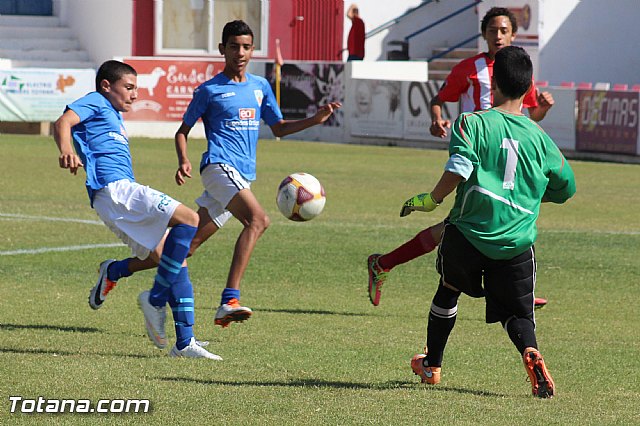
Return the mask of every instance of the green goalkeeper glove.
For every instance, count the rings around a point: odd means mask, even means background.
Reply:
[[[400,217],[404,217],[410,214],[411,212],[416,211],[430,212],[434,210],[439,204],[433,198],[430,193],[423,193],[415,196],[406,201],[403,205],[400,213]]]

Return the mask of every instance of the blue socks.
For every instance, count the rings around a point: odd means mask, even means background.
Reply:
[[[116,261],[110,264],[107,271],[107,278],[111,281],[115,282],[124,277],[128,277],[132,275],[128,268],[131,258],[127,258],[119,261]]]
[[[225,288],[222,293],[221,298],[221,305],[225,304],[229,301],[234,298],[238,300],[240,300],[240,290],[238,289],[229,288]]]
[[[188,254],[191,242],[196,233],[197,228],[186,224],[180,224],[173,227],[166,239],[155,279],[154,284],[150,292],[149,302],[154,306],[159,307],[165,306],[169,300],[172,286],[175,282],[182,269],[182,265]]]
[[[192,337],[194,337],[193,331],[194,319],[194,301],[193,288],[188,275],[188,267],[183,267],[179,273],[174,284],[171,288],[171,295],[169,299],[169,303],[172,309],[176,334],[176,343],[177,349],[182,350],[188,345]]]

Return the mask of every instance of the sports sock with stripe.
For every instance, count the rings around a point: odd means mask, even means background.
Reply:
[[[154,306],[159,307],[165,306],[169,299],[171,290],[171,286],[175,283],[177,277],[181,271],[183,263],[189,251],[191,241],[195,235],[197,228],[186,224],[180,224],[173,227],[167,236],[157,270],[153,286],[150,292],[149,303]]]
[[[429,315],[427,331],[427,345],[428,351],[425,365],[439,367],[441,366],[445,347],[449,336],[454,327],[457,316],[457,303],[460,293],[445,287],[441,284],[435,294],[432,303]]]
[[[190,280],[187,267],[183,267],[177,277],[175,282],[171,288],[171,294],[169,298],[169,303],[172,309],[176,334],[176,345],[179,350],[183,349],[187,346],[194,335],[193,331],[194,319],[194,297],[192,284]]]

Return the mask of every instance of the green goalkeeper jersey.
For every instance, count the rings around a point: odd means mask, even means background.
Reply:
[[[533,245],[537,236],[536,222],[542,200],[563,203],[575,193],[575,183],[573,171],[551,138],[534,122],[525,116],[507,113],[496,108],[464,114],[457,119],[453,127],[449,150],[451,158],[449,163],[466,164],[465,180],[458,185],[454,205],[448,218],[480,252],[492,259],[510,259],[522,253]]]

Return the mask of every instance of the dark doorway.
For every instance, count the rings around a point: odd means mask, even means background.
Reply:
[[[53,9],[52,0],[0,0],[0,15],[20,15],[43,16],[53,16]]]

